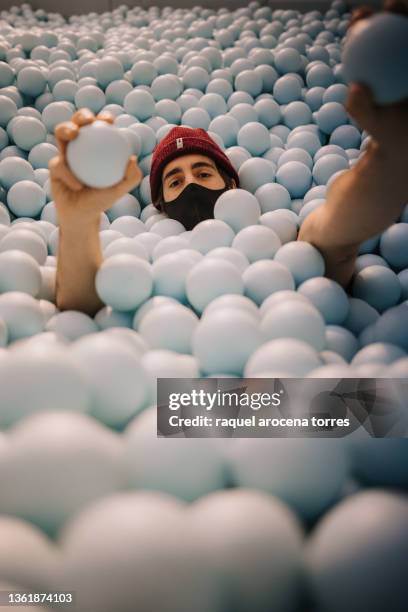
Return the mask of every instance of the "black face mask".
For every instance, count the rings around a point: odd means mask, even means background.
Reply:
[[[217,200],[228,188],[226,187],[215,190],[204,187],[196,183],[190,183],[181,193],[179,196],[170,202],[162,202],[162,208],[169,218],[174,219],[182,223],[187,230],[191,230],[201,221],[214,218],[214,207]]]

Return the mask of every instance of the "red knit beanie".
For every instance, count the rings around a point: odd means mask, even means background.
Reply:
[[[162,171],[167,164],[174,159],[180,156],[195,153],[204,155],[210,158],[232,178],[236,181],[237,187],[239,186],[239,179],[236,171],[225,154],[204,129],[199,128],[177,127],[170,130],[168,134],[156,147],[153,154],[150,173],[150,182],[152,201],[155,202],[159,195],[162,182]]]

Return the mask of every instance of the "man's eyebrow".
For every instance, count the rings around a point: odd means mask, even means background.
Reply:
[[[215,165],[209,162],[200,161],[193,164],[192,167],[193,170],[199,168],[206,167],[214,169],[216,169]],[[170,177],[182,171],[181,167],[176,167],[171,170],[164,176],[163,181],[163,182],[167,180]]]

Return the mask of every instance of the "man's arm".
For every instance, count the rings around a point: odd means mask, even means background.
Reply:
[[[90,189],[79,182],[66,164],[65,153],[68,142],[77,137],[81,127],[94,121],[95,117],[90,111],[82,109],[73,116],[70,122],[60,124],[55,131],[59,149],[59,156],[51,160],[49,165],[52,191],[56,206],[60,229],[57,265],[56,298],[57,307],[61,310],[78,310],[93,316],[103,305],[95,291],[95,276],[102,262],[102,254],[99,236],[100,216],[102,212],[108,209],[121,197],[136,187],[142,179],[142,173],[134,157],[130,158],[124,179],[118,184],[106,189]],[[112,122],[111,116],[101,115],[96,119]]]
[[[376,107],[368,89],[359,85],[353,85],[350,90],[348,105],[349,112],[373,137],[364,155],[353,168],[338,177],[328,191],[326,203],[308,216],[302,225],[298,239],[312,243],[320,250],[326,261],[326,274],[346,287],[351,279],[360,244],[366,240],[383,231],[397,220],[408,200],[408,103],[404,102],[387,107]]]

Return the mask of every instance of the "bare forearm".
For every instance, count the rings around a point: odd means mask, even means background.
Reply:
[[[86,220],[60,219],[60,230],[57,269],[57,285],[56,294],[57,306],[62,310],[72,309],[81,311],[92,316],[103,306],[95,290],[95,277],[102,260],[102,255],[99,236],[99,213],[91,218]]]
[[[299,239],[311,242],[321,251],[326,261],[326,274],[346,286],[351,278],[360,243],[382,232],[397,220],[406,202],[408,194],[407,182],[405,178],[406,170],[403,158],[396,159],[395,155],[389,154],[374,143],[354,168],[340,176],[330,188],[326,204],[307,217],[301,229]]]

